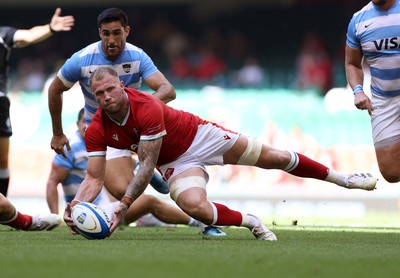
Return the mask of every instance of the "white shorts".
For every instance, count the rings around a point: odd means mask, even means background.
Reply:
[[[390,97],[385,97],[374,94],[372,96],[372,104],[374,108],[371,118],[372,134],[375,148],[379,148],[398,143],[400,143],[400,96]]]
[[[107,147],[106,158],[106,160],[108,160],[121,157],[131,157],[132,154],[130,150],[126,150],[113,148],[111,147]]]
[[[199,126],[195,137],[191,145],[188,150],[174,161],[170,163],[160,166],[160,170],[162,174],[167,181],[173,177],[191,168],[197,167],[202,169],[206,173],[205,165],[223,165],[223,155],[229,150],[230,150],[239,137],[239,134],[208,123],[209,124]]]

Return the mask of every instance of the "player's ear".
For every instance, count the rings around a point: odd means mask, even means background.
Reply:
[[[128,36],[130,32],[131,29],[130,26],[126,26],[124,29],[126,36]]]

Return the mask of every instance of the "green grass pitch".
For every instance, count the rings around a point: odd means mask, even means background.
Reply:
[[[0,278],[15,277],[52,277],[57,278],[72,277],[185,277],[303,277],[394,277],[400,275],[400,230],[396,228],[382,227],[366,228],[303,226],[299,225],[269,225],[279,238],[277,242],[256,241],[247,229],[231,227],[224,229],[228,237],[215,239],[203,239],[197,228],[179,227],[162,227],[144,228],[128,227],[118,229],[113,236],[104,240],[88,240],[80,236],[71,236],[65,225],[49,232],[30,232],[16,231],[4,226],[0,226]]]

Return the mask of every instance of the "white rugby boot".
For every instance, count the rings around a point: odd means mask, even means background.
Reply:
[[[26,230],[28,231],[49,231],[57,227],[61,224],[61,217],[57,214],[48,214],[50,215],[40,216],[33,216],[32,218],[32,222],[31,226]]]
[[[350,174],[347,179],[345,187],[351,189],[360,189],[369,191],[374,190],[377,183],[378,179],[374,177],[369,173],[358,173],[354,174]]]
[[[258,224],[256,225],[251,229],[250,229],[252,233],[256,238],[258,240],[276,241],[277,239],[276,235],[266,227],[258,217],[250,214],[248,214],[254,217],[258,220]]]

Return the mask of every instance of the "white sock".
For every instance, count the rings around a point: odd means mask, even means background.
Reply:
[[[348,178],[348,176],[344,174],[338,173],[335,171],[331,169],[329,169],[329,171],[328,175],[325,180],[326,181],[334,183],[340,186],[346,187],[347,186],[346,182]]]
[[[250,229],[251,229],[255,226],[259,224],[258,221],[258,220],[255,216],[247,214],[242,214],[242,221],[241,226],[246,227]]]
[[[199,226],[199,222],[195,219],[191,217],[190,218],[190,219],[187,225],[190,226]]]

